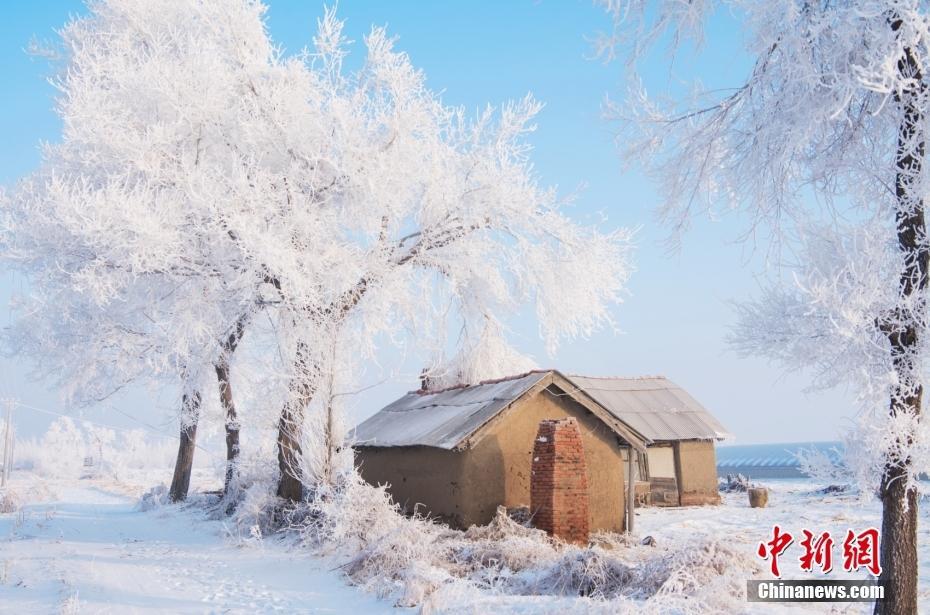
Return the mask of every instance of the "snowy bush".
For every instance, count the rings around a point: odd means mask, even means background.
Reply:
[[[465,531],[454,530],[419,515],[404,517],[383,487],[373,487],[354,474],[336,488],[316,493],[290,517],[304,545],[321,554],[345,561],[339,566],[353,583],[380,596],[393,598],[399,606],[422,606],[425,613],[438,604],[445,608],[473,601],[478,595],[587,597],[592,605],[610,602],[612,608],[645,603],[658,611],[701,612],[743,609],[745,581],[760,570],[755,559],[718,540],[700,538],[664,549],[644,545],[626,535],[595,533],[590,547],[579,547],[551,539],[545,532],[516,523],[502,507],[487,526],[473,526]]]
[[[159,508],[169,503],[169,496],[167,487],[163,484],[159,484],[146,492],[140,499],[138,505],[138,509],[144,512]]]
[[[722,478],[718,480],[718,490],[722,493],[745,493],[751,488],[758,486],[753,484],[747,476],[738,473],[736,474],[727,474],[726,479]]]
[[[81,611],[81,605],[77,591],[73,591],[62,601],[59,611],[61,615],[78,615]]]
[[[129,470],[168,469],[172,467],[177,445],[170,439],[147,438],[143,430],[116,431],[87,422],[78,425],[69,417],[60,417],[54,421],[42,437],[17,440],[15,444],[14,469],[30,470],[46,478],[72,478],[108,476],[116,479]],[[90,465],[85,467],[85,458],[89,458]]]
[[[250,483],[244,482],[238,490],[234,506],[235,511],[227,526],[227,533],[233,538],[245,543],[260,541],[265,535],[275,532],[275,518],[274,513],[277,500],[274,490],[274,483],[270,481],[254,481]],[[231,508],[227,502],[226,510]]]
[[[19,469],[31,470],[42,476],[49,478],[79,478],[83,467],[84,458],[88,453],[84,435],[71,418],[61,417],[54,421],[44,435],[38,439],[33,438],[17,440],[14,449],[14,468]]]
[[[843,461],[846,452],[833,448],[834,456],[820,449],[812,447],[800,450],[794,454],[800,465],[800,470],[807,476],[818,482],[830,484],[847,484],[853,482],[854,478],[850,470]]]
[[[17,494],[8,488],[0,489],[0,514],[6,514],[13,513],[19,510],[21,506],[20,500]]]
[[[638,539],[615,533],[595,533],[588,548],[563,544],[543,532],[515,521],[502,507],[489,524],[456,531],[422,515],[404,516],[384,487],[370,486],[355,471],[339,472],[333,485],[306,484],[307,499],[299,504],[285,504],[275,494],[276,464],[264,450],[254,450],[243,456],[237,484],[225,499],[210,494],[188,501],[215,518],[224,518],[228,536],[243,545],[260,545],[264,537],[283,531],[296,537],[304,547],[335,562],[351,583],[402,606],[420,606],[424,612],[464,610],[491,595],[506,602],[545,596],[550,600],[581,600],[590,612],[622,612],[630,608],[683,613],[734,609],[742,605],[745,580],[758,569],[755,560],[716,540],[697,539],[664,548],[642,545]],[[18,444],[18,457],[31,463],[38,474],[49,477],[78,476],[87,447],[96,446],[111,467],[145,469],[164,444],[146,442],[141,432],[116,432],[111,437],[65,418],[56,423],[42,439]],[[156,510],[169,504],[168,490],[162,483],[142,495],[137,508],[144,511]],[[0,494],[0,511],[15,511],[19,504],[15,494]],[[160,461],[159,469],[171,466]]]

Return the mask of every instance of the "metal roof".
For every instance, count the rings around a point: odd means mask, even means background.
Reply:
[[[684,390],[664,377],[624,378],[602,378],[578,376],[568,376],[572,382],[623,422],[650,440],[657,441],[696,439],[724,439],[731,436],[724,427],[699,403]]]
[[[494,381],[429,393],[411,392],[392,403],[359,425],[354,432],[354,439],[357,446],[396,447],[401,446],[429,446],[451,450],[523,394],[551,373],[542,371],[527,374],[508,380]]]
[[[663,377],[637,378],[594,378],[579,376],[565,377],[553,370],[533,372],[510,378],[431,392],[410,392],[392,403],[356,427],[353,435],[356,446],[392,447],[409,446],[428,446],[451,450],[460,446],[490,420],[525,393],[550,375],[555,379],[551,381],[581,402],[584,397],[577,396],[582,392],[592,401],[586,402],[612,429],[639,448],[651,441],[695,439],[722,439],[729,436],[724,427],[704,408],[681,388]]]

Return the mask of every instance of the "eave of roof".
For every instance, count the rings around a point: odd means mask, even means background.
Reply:
[[[510,379],[485,382],[470,386],[456,387],[428,393],[411,392],[393,402],[358,426],[354,434],[358,446],[396,447],[401,446],[429,446],[451,450],[456,448],[469,436],[548,375],[548,371],[526,373]]]
[[[429,392],[411,392],[390,404],[357,427],[354,434],[357,447],[429,446],[449,450],[459,450],[473,446],[480,440],[489,427],[513,405],[553,384],[593,414],[619,436],[639,450],[644,450],[650,440],[617,417],[595,399],[556,370],[540,370],[505,379],[486,381],[476,385],[455,387]]]

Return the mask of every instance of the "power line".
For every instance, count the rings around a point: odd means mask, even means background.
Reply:
[[[176,437],[140,428],[131,428],[121,427],[109,424],[91,420],[69,414],[54,411],[17,402],[16,406],[42,413],[54,416],[69,418],[77,420],[97,426],[104,427],[118,431],[125,432],[131,432],[136,430],[145,432],[157,437],[173,439]],[[130,418],[132,416],[124,415]]]

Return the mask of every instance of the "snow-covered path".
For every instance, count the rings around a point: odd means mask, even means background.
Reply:
[[[220,522],[209,522],[176,509],[140,513],[134,507],[135,500],[85,482],[53,485],[44,502],[25,505],[19,513],[0,515],[0,613],[344,613],[364,614],[394,611],[390,605],[346,586],[336,574],[325,569],[319,560],[266,541],[264,546],[238,548],[224,539]]]

